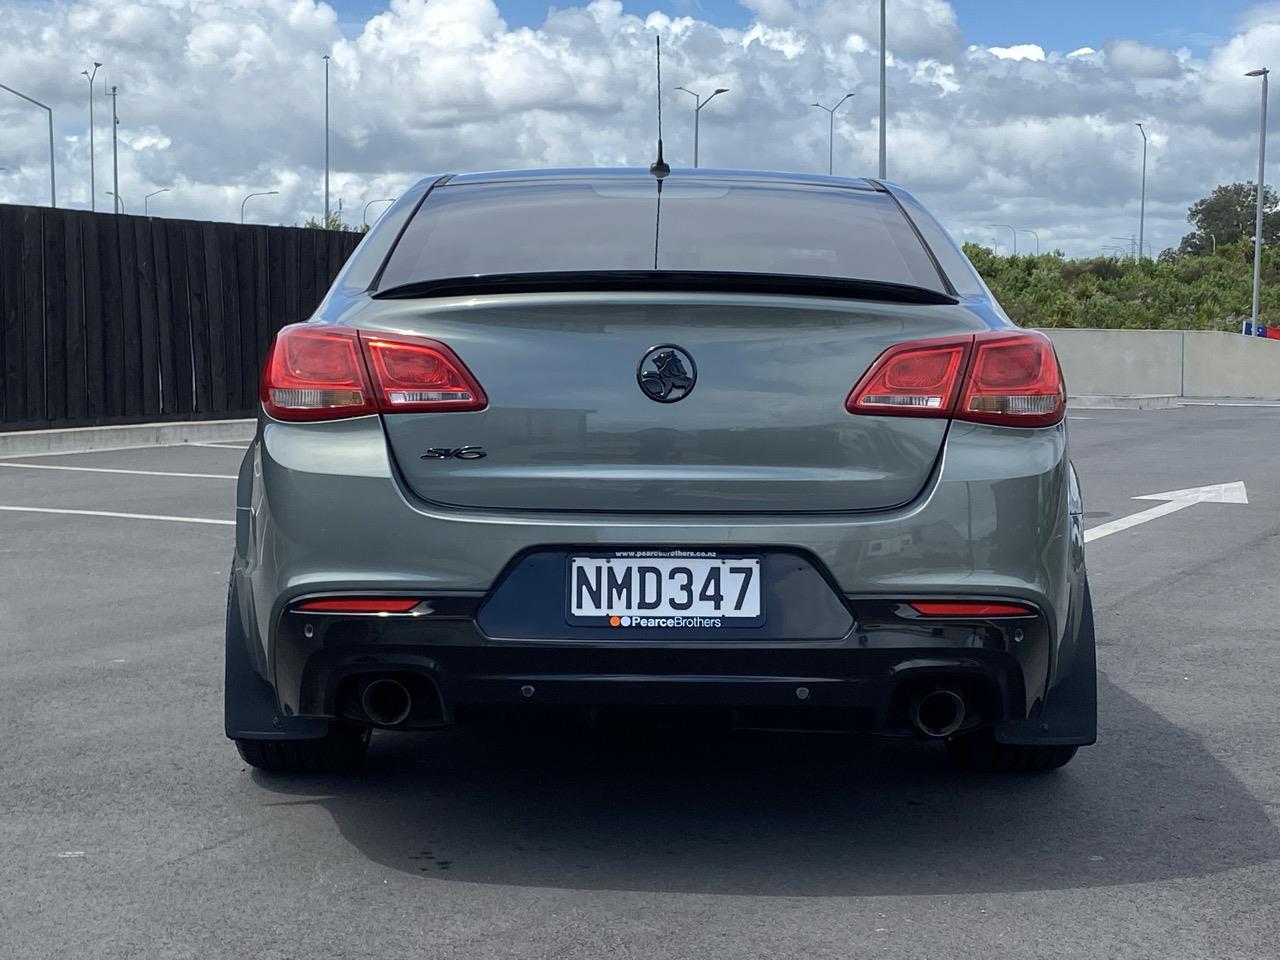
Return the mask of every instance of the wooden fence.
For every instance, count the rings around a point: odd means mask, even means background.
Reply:
[[[281,325],[308,317],[361,237],[354,233],[153,218],[0,204],[0,430],[246,416],[256,409],[261,366],[272,335]]]

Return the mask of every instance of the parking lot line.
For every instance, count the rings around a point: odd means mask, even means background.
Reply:
[[[168,477],[230,480],[237,479],[236,475],[229,475],[128,469],[116,468],[107,468],[0,462],[0,467],[27,469],[71,471]]]
[[[0,505],[0,511],[14,512],[92,516],[123,519],[146,520],[213,525],[236,525],[233,519],[222,519],[157,515],[78,509],[17,506]]]
[[[228,449],[240,451],[245,451],[248,447],[248,442],[241,444],[227,444],[208,442],[190,442],[185,446],[191,446],[222,449]]]

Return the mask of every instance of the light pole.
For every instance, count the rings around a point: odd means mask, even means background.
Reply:
[[[244,224],[245,205],[248,199],[259,196],[275,195],[280,192],[276,190],[271,191],[253,192],[246,195],[242,201],[240,213],[240,223]]]
[[[1266,124],[1269,68],[1262,68],[1246,73],[1247,77],[1262,77],[1260,123],[1256,213],[1255,226],[1254,261],[1251,318],[1253,328],[1256,332],[1259,317],[1260,273],[1263,235],[1263,223],[1265,184],[1265,158]]]
[[[112,191],[104,191],[104,195],[112,196],[115,200],[116,210],[117,213],[124,213],[124,206],[122,198],[119,197],[119,195]]]
[[[365,227],[368,227],[368,222],[367,215],[369,206],[375,203],[392,202],[399,198],[393,197],[391,198],[381,198],[368,201],[364,206],[362,216],[362,222]]]
[[[323,58],[325,87],[324,92],[324,228],[329,230],[330,210],[330,176],[329,172],[330,156],[329,115],[329,73],[330,55],[325,54]]]
[[[699,119],[701,110],[718,95],[729,92],[727,88],[718,88],[703,101],[700,95],[682,86],[675,88],[695,97],[695,118],[694,169],[699,166]]]
[[[1137,257],[1137,253],[1135,245],[1136,241],[1134,237],[1131,235],[1128,237],[1118,236],[1114,236],[1110,239],[1115,239],[1125,241],[1128,243],[1131,257],[1136,261]]]
[[[1138,259],[1140,260],[1143,255],[1144,232],[1145,222],[1145,187],[1147,152],[1147,136],[1142,122],[1135,123],[1142,135],[1143,143],[1141,189],[1139,234],[1138,235]]]
[[[5,90],[47,111],[48,119],[50,170],[51,207],[56,207],[56,187],[54,153],[53,115],[51,107],[38,101],[31,97],[1,83],[0,88]]]
[[[1040,240],[1036,231],[1025,228],[1021,228],[1021,232],[1025,233],[1029,233],[1035,238],[1036,244],[1036,255],[1040,256]]]
[[[162,188],[152,192],[144,196],[144,216],[149,216],[149,212],[148,203],[150,198],[166,192],[170,192],[171,188]]]
[[[1017,256],[1017,230],[1012,226],[1008,224],[995,223],[987,225],[991,227],[1001,228],[1010,230],[1013,238],[1012,255]]]
[[[82,74],[89,82],[89,123],[91,187],[90,189],[91,211],[96,211],[96,187],[95,164],[94,129],[94,108],[93,85],[97,70],[103,65],[98,62],[93,62],[93,71],[83,70]]]
[[[846,93],[844,97],[833,106],[829,108],[818,102],[813,103],[812,106],[820,108],[829,113],[829,159],[828,174],[833,175],[833,153],[834,131],[834,114],[845,101],[853,97],[854,93]]]
[[[113,172],[113,188],[112,195],[116,197],[115,213],[121,213],[123,205],[119,198],[118,185],[118,119],[117,106],[118,88],[114,84],[109,95],[113,102],[112,111],[113,124],[112,137]]]
[[[886,137],[887,133],[886,122],[886,0],[881,0],[880,6],[879,81],[879,178],[883,180],[887,177]]]

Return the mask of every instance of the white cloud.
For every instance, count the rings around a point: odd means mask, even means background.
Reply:
[[[96,81],[98,190],[110,182],[110,84],[119,86],[121,195],[133,213],[146,192],[171,187],[151,204],[166,215],[235,220],[241,197],[253,190],[279,190],[250,203],[250,215],[267,222],[298,222],[322,210],[323,53],[331,53],[332,189],[354,221],[366,200],[394,195],[428,172],[547,165],[648,164],[654,140],[653,34],[663,35],[667,156],[677,165],[691,162],[692,102],[676,85],[706,93],[720,85],[731,90],[701,113],[701,153],[705,165],[824,170],[827,150],[827,119],[808,104],[856,93],[836,117],[836,172],[867,175],[876,169],[878,3],[874,0],[746,0],[756,23],[737,30],[694,16],[629,16],[615,0],[553,10],[538,29],[511,28],[490,0],[398,0],[362,25],[339,24],[332,7],[309,0],[77,0],[65,6],[0,0],[0,80],[54,106],[61,201],[88,207],[87,85],[78,71],[95,59],[104,62]],[[1004,48],[965,47],[952,7],[942,0],[900,0],[889,38],[889,174],[913,189],[963,236],[988,242],[992,221],[1038,230],[1044,246],[1091,254],[1112,236],[1136,232],[1141,141],[1131,124],[1142,118],[1150,134],[1147,234],[1157,247],[1178,242],[1188,204],[1220,183],[1250,177],[1255,154],[1257,84],[1241,75],[1259,64],[1280,63],[1280,19],[1247,15],[1235,34],[1199,58],[1118,38],[1063,54],[1030,41]],[[47,144],[43,113],[0,91],[0,201],[46,202]]]
[[[1017,61],[1022,60],[1043,61],[1047,58],[1044,49],[1037,44],[1026,43],[1005,47],[989,47],[988,52],[1000,59]]]

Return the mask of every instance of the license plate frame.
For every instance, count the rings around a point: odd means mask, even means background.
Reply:
[[[654,548],[610,551],[577,550],[568,552],[565,559],[565,622],[576,627],[617,628],[622,632],[653,630],[697,631],[763,627],[766,623],[767,559],[762,553],[750,551],[730,552],[711,550],[668,550]],[[587,613],[575,601],[576,571],[594,568],[606,571],[615,564],[630,572],[631,584],[627,589],[629,604],[610,607],[607,573],[591,582],[599,588],[599,606]],[[686,611],[666,607],[666,586],[671,580],[670,571],[684,568],[691,574],[689,589],[693,601]],[[663,603],[650,611],[638,605],[644,598],[640,568],[657,568],[660,572]],[[721,569],[719,588],[726,603],[721,604],[719,613],[710,613],[698,597],[710,569]],[[752,571],[741,609],[753,609],[750,599],[754,599],[755,615],[733,616],[736,589],[743,589],[741,568],[748,568]],[[677,592],[684,591],[681,575],[677,574],[673,586]],[[591,600],[591,590],[585,590],[587,598]]]

